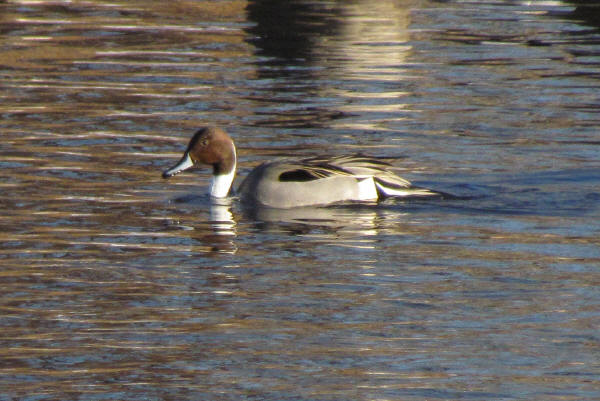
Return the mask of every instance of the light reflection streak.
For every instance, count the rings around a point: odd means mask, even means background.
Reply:
[[[147,50],[124,50],[120,51],[96,51],[95,55],[102,56],[133,56],[137,55],[144,56],[161,56],[165,55],[170,56],[193,56],[202,57],[211,56],[210,54],[205,52],[185,51],[169,51]]]
[[[229,32],[236,33],[241,31],[239,29],[233,28],[213,26],[207,27],[199,27],[176,25],[154,25],[150,26],[138,25],[106,25],[101,27],[102,29],[111,30],[124,30],[129,31],[133,30],[138,31],[166,31],[199,32],[203,32],[208,33],[212,32],[221,33]]]
[[[344,80],[346,84],[333,90],[336,95],[349,99],[370,99],[370,103],[346,103],[337,107],[339,111],[350,114],[357,113],[362,117],[360,119],[344,118],[331,121],[331,126],[338,129],[371,130],[386,130],[386,124],[392,121],[400,121],[406,119],[401,114],[407,106],[400,100],[408,93],[392,88],[379,89],[371,92],[374,88],[379,88],[388,83],[401,82],[405,73],[402,68],[412,47],[408,46],[409,36],[410,10],[392,1],[382,1],[376,2],[360,1],[350,4],[345,4],[342,8],[344,16],[338,38],[319,44],[330,53],[336,55],[333,59],[339,66],[333,74]],[[389,116],[375,116],[368,118],[373,113],[385,113]]]

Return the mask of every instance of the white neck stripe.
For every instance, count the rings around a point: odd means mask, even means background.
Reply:
[[[223,198],[228,195],[234,179],[235,175],[237,160],[236,152],[235,147],[232,142],[233,151],[234,155],[234,162],[231,171],[225,174],[213,175],[211,180],[210,193],[211,197],[219,198]]]

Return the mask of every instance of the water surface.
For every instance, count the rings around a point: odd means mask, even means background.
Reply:
[[[531,1],[288,1],[21,1],[0,2],[1,135],[0,294],[0,399],[148,400],[152,399],[273,400],[547,400],[600,399],[600,290],[600,137],[598,133],[600,59],[598,9],[591,2]],[[228,129],[238,145],[241,177],[257,164],[275,157],[364,152],[391,160],[408,180],[454,194],[457,199],[385,202],[314,209],[246,211],[235,202],[212,206],[205,194],[210,170],[199,170],[164,181],[160,172],[177,160],[195,128],[212,123]]]

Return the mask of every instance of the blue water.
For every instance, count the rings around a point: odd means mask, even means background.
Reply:
[[[0,400],[154,400],[179,399],[244,400],[531,400],[600,399],[599,311],[600,307],[600,177],[598,8],[592,2],[400,1],[231,1],[1,2],[0,70],[1,79],[0,216]],[[233,135],[239,152],[239,177],[263,161],[283,157],[362,152],[387,159],[415,184],[453,194],[442,200],[403,200],[291,210],[245,210],[236,200],[215,206],[206,195],[210,170],[198,169],[164,181],[160,173],[179,158],[192,132],[206,124],[219,125]]]

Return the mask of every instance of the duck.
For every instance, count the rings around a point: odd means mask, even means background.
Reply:
[[[391,164],[377,158],[358,154],[349,156],[318,156],[300,159],[284,159],[264,162],[252,170],[239,185],[237,195],[243,203],[273,208],[286,209],[297,207],[320,206],[346,202],[355,202],[376,201],[389,197],[425,197],[440,196],[444,194],[429,189],[413,186],[411,182],[395,174],[391,169]],[[232,186],[236,172],[237,156],[235,144],[231,137],[221,128],[211,126],[199,129],[192,137],[181,159],[172,167],[163,172],[162,177],[166,179],[198,165],[212,166],[212,177],[210,183],[209,193],[212,199],[216,200],[229,197],[232,193]]]

